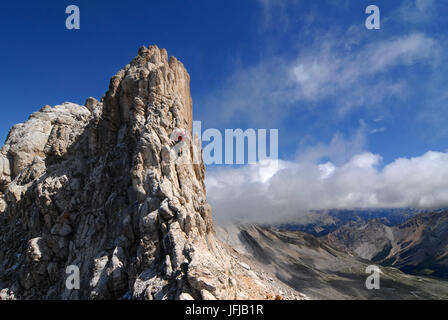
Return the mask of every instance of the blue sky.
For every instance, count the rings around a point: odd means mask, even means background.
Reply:
[[[348,139],[358,130],[361,118],[372,133],[367,135],[367,148],[382,155],[386,163],[402,156],[416,156],[428,150],[445,151],[448,147],[448,131],[445,127],[447,106],[446,38],[448,21],[442,15],[448,5],[433,1],[375,1],[381,10],[382,30],[369,31],[364,26],[366,1],[319,1],[248,0],[242,1],[87,1],[54,1],[2,3],[0,9],[0,30],[3,47],[1,60],[2,114],[0,122],[0,137],[3,141],[10,126],[26,119],[29,114],[46,104],[54,105],[67,101],[83,104],[87,96],[101,97],[107,88],[109,78],[135,56],[139,45],[156,44],[183,61],[190,73],[196,120],[202,120],[204,127],[280,128],[280,155],[284,158],[294,157],[306,144],[328,143],[338,131]],[[404,39],[415,35],[420,36],[401,57],[391,58],[390,64],[377,72],[368,70],[363,77],[363,57],[379,43]],[[341,63],[327,77],[307,86],[309,93],[299,94],[300,88],[290,84],[289,72],[302,61],[309,64],[313,57],[322,58],[322,69],[334,63]],[[81,29],[74,31],[65,30],[65,7],[76,3],[81,9]],[[337,79],[351,61],[362,75],[344,74],[354,80]],[[427,52],[421,47],[430,43],[434,46]],[[407,56],[411,62],[402,62]]]
[[[12,124],[25,121],[30,114],[47,104],[54,105],[67,101],[83,104],[88,96],[99,98],[107,91],[109,79],[135,56],[140,45],[157,44],[182,61],[190,74],[195,120],[201,120],[204,128],[279,128],[279,155],[282,160],[297,164],[310,159],[319,164],[327,162],[340,167],[355,156],[368,152],[381,158],[374,165],[380,170],[400,158],[421,157],[429,151],[444,153],[448,150],[448,89],[448,61],[447,48],[448,20],[443,17],[448,9],[448,3],[433,0],[391,1],[382,0],[318,1],[291,0],[161,1],[38,1],[4,2],[0,3],[1,69],[2,107],[0,122],[0,139],[4,140]],[[364,25],[366,6],[377,4],[381,11],[381,30],[367,30]],[[65,7],[71,4],[79,5],[81,13],[81,30],[65,29]]]

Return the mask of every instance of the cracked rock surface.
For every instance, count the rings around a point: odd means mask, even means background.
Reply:
[[[266,276],[258,277],[246,263],[239,263],[231,248],[216,239],[211,208],[207,202],[204,181],[205,168],[201,159],[201,148],[192,143],[185,147],[179,159],[164,160],[163,151],[173,148],[172,131],[178,128],[192,134],[192,103],[189,86],[189,76],[182,63],[173,57],[169,58],[166,50],[152,46],[140,48],[137,56],[111,79],[108,91],[100,101],[88,97],[84,106],[67,103],[53,107],[47,106],[32,114],[26,122],[12,127],[4,145],[0,150],[0,299],[262,299],[278,295],[278,288]],[[80,272],[80,289],[76,290],[66,288],[67,266],[77,266]]]

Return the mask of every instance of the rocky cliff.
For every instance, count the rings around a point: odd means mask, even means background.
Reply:
[[[255,272],[246,264],[239,262],[238,252],[217,240],[204,185],[204,164],[193,159],[202,151],[192,143],[186,144],[181,153],[173,153],[173,130],[182,130],[190,136],[192,127],[192,100],[190,96],[189,77],[182,63],[173,57],[169,59],[166,50],[152,46],[140,48],[137,56],[111,79],[108,91],[100,101],[90,97],[83,106],[67,103],[53,107],[46,106],[34,114],[24,123],[13,126],[0,153],[0,298],[37,299],[239,299],[275,297],[281,288],[264,272]],[[67,266],[77,266],[80,271],[80,290],[66,288]],[[301,298],[291,293],[290,298]]]

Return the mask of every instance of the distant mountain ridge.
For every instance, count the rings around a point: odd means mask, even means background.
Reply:
[[[429,210],[412,208],[386,209],[357,209],[343,210],[339,209],[316,211],[312,211],[308,214],[291,221],[275,226],[283,230],[294,231],[302,231],[319,237],[324,236],[351,222],[364,222],[373,219],[377,219],[387,226],[394,226],[403,223],[413,216],[421,213],[442,212],[448,209]]]
[[[374,261],[383,265],[396,267],[407,273],[427,275],[448,278],[448,210],[429,213],[420,213],[395,226],[388,226],[379,219],[364,221],[350,222],[324,237],[327,242],[353,253],[362,258]]]

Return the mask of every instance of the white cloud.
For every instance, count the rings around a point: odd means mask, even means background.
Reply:
[[[369,133],[371,133],[371,134],[384,132],[386,129],[385,127],[381,127],[377,128],[371,129]]]
[[[267,180],[263,173],[267,163],[236,168],[221,168],[208,171],[206,181],[208,198],[213,208],[215,218],[219,224],[237,217],[259,222],[279,221],[303,214],[310,210],[321,210],[337,208],[400,208],[405,207],[432,208],[448,206],[448,153],[430,151],[421,156],[413,158],[400,158],[381,169],[378,167],[382,161],[381,156],[366,152],[355,155],[345,163],[337,165],[330,162],[320,164],[303,161],[292,162],[288,161],[279,161],[278,168],[273,175],[270,171]]]
[[[397,38],[370,43],[355,51],[341,49],[336,41],[328,41],[315,48],[307,51],[299,56],[292,67],[292,72],[296,85],[296,98],[311,101],[317,101],[337,95],[344,98],[340,99],[340,112],[345,113],[355,106],[374,104],[379,104],[386,96],[402,94],[406,86],[405,80],[399,78],[393,81],[377,79],[377,77],[382,75],[394,68],[400,66],[407,66],[422,62],[433,64],[437,59],[438,44],[435,40],[420,33],[414,33]]]
[[[399,7],[398,12],[400,19],[408,23],[418,23],[431,21],[434,19],[436,12],[436,2],[433,0],[416,0],[412,1],[406,1]]]
[[[321,159],[329,159],[337,165],[339,165],[348,161],[357,154],[362,153],[365,149],[367,138],[366,134],[369,128],[364,120],[360,120],[358,129],[351,137],[347,138],[340,132],[336,132],[336,133],[328,144],[324,143],[315,143],[310,146],[310,144],[305,144],[307,141],[302,142],[299,149],[298,162],[317,163],[321,161]]]
[[[263,12],[263,17],[264,27],[271,27],[269,28],[278,27],[283,27],[289,24],[290,16],[291,18],[290,12],[291,8],[297,8],[296,6],[300,4],[300,0],[258,0],[258,1],[262,8]]]
[[[210,106],[209,111],[220,110],[220,120],[227,121],[244,116],[255,123],[277,120],[287,116],[289,108],[296,107],[306,110],[315,105],[330,101],[335,104],[335,112],[340,115],[344,115],[356,107],[373,107],[379,109],[384,99],[392,97],[403,99],[407,94],[408,88],[406,76],[397,73],[392,77],[386,76],[397,67],[406,67],[421,63],[433,66],[438,62],[439,44],[436,40],[421,33],[413,33],[390,39],[361,44],[356,42],[349,45],[338,40],[342,37],[350,37],[355,31],[351,27],[346,34],[329,33],[315,37],[315,42],[297,52],[295,58],[277,57],[264,58],[258,63],[249,67],[239,67],[217,91],[211,92],[209,97],[202,104]]]

